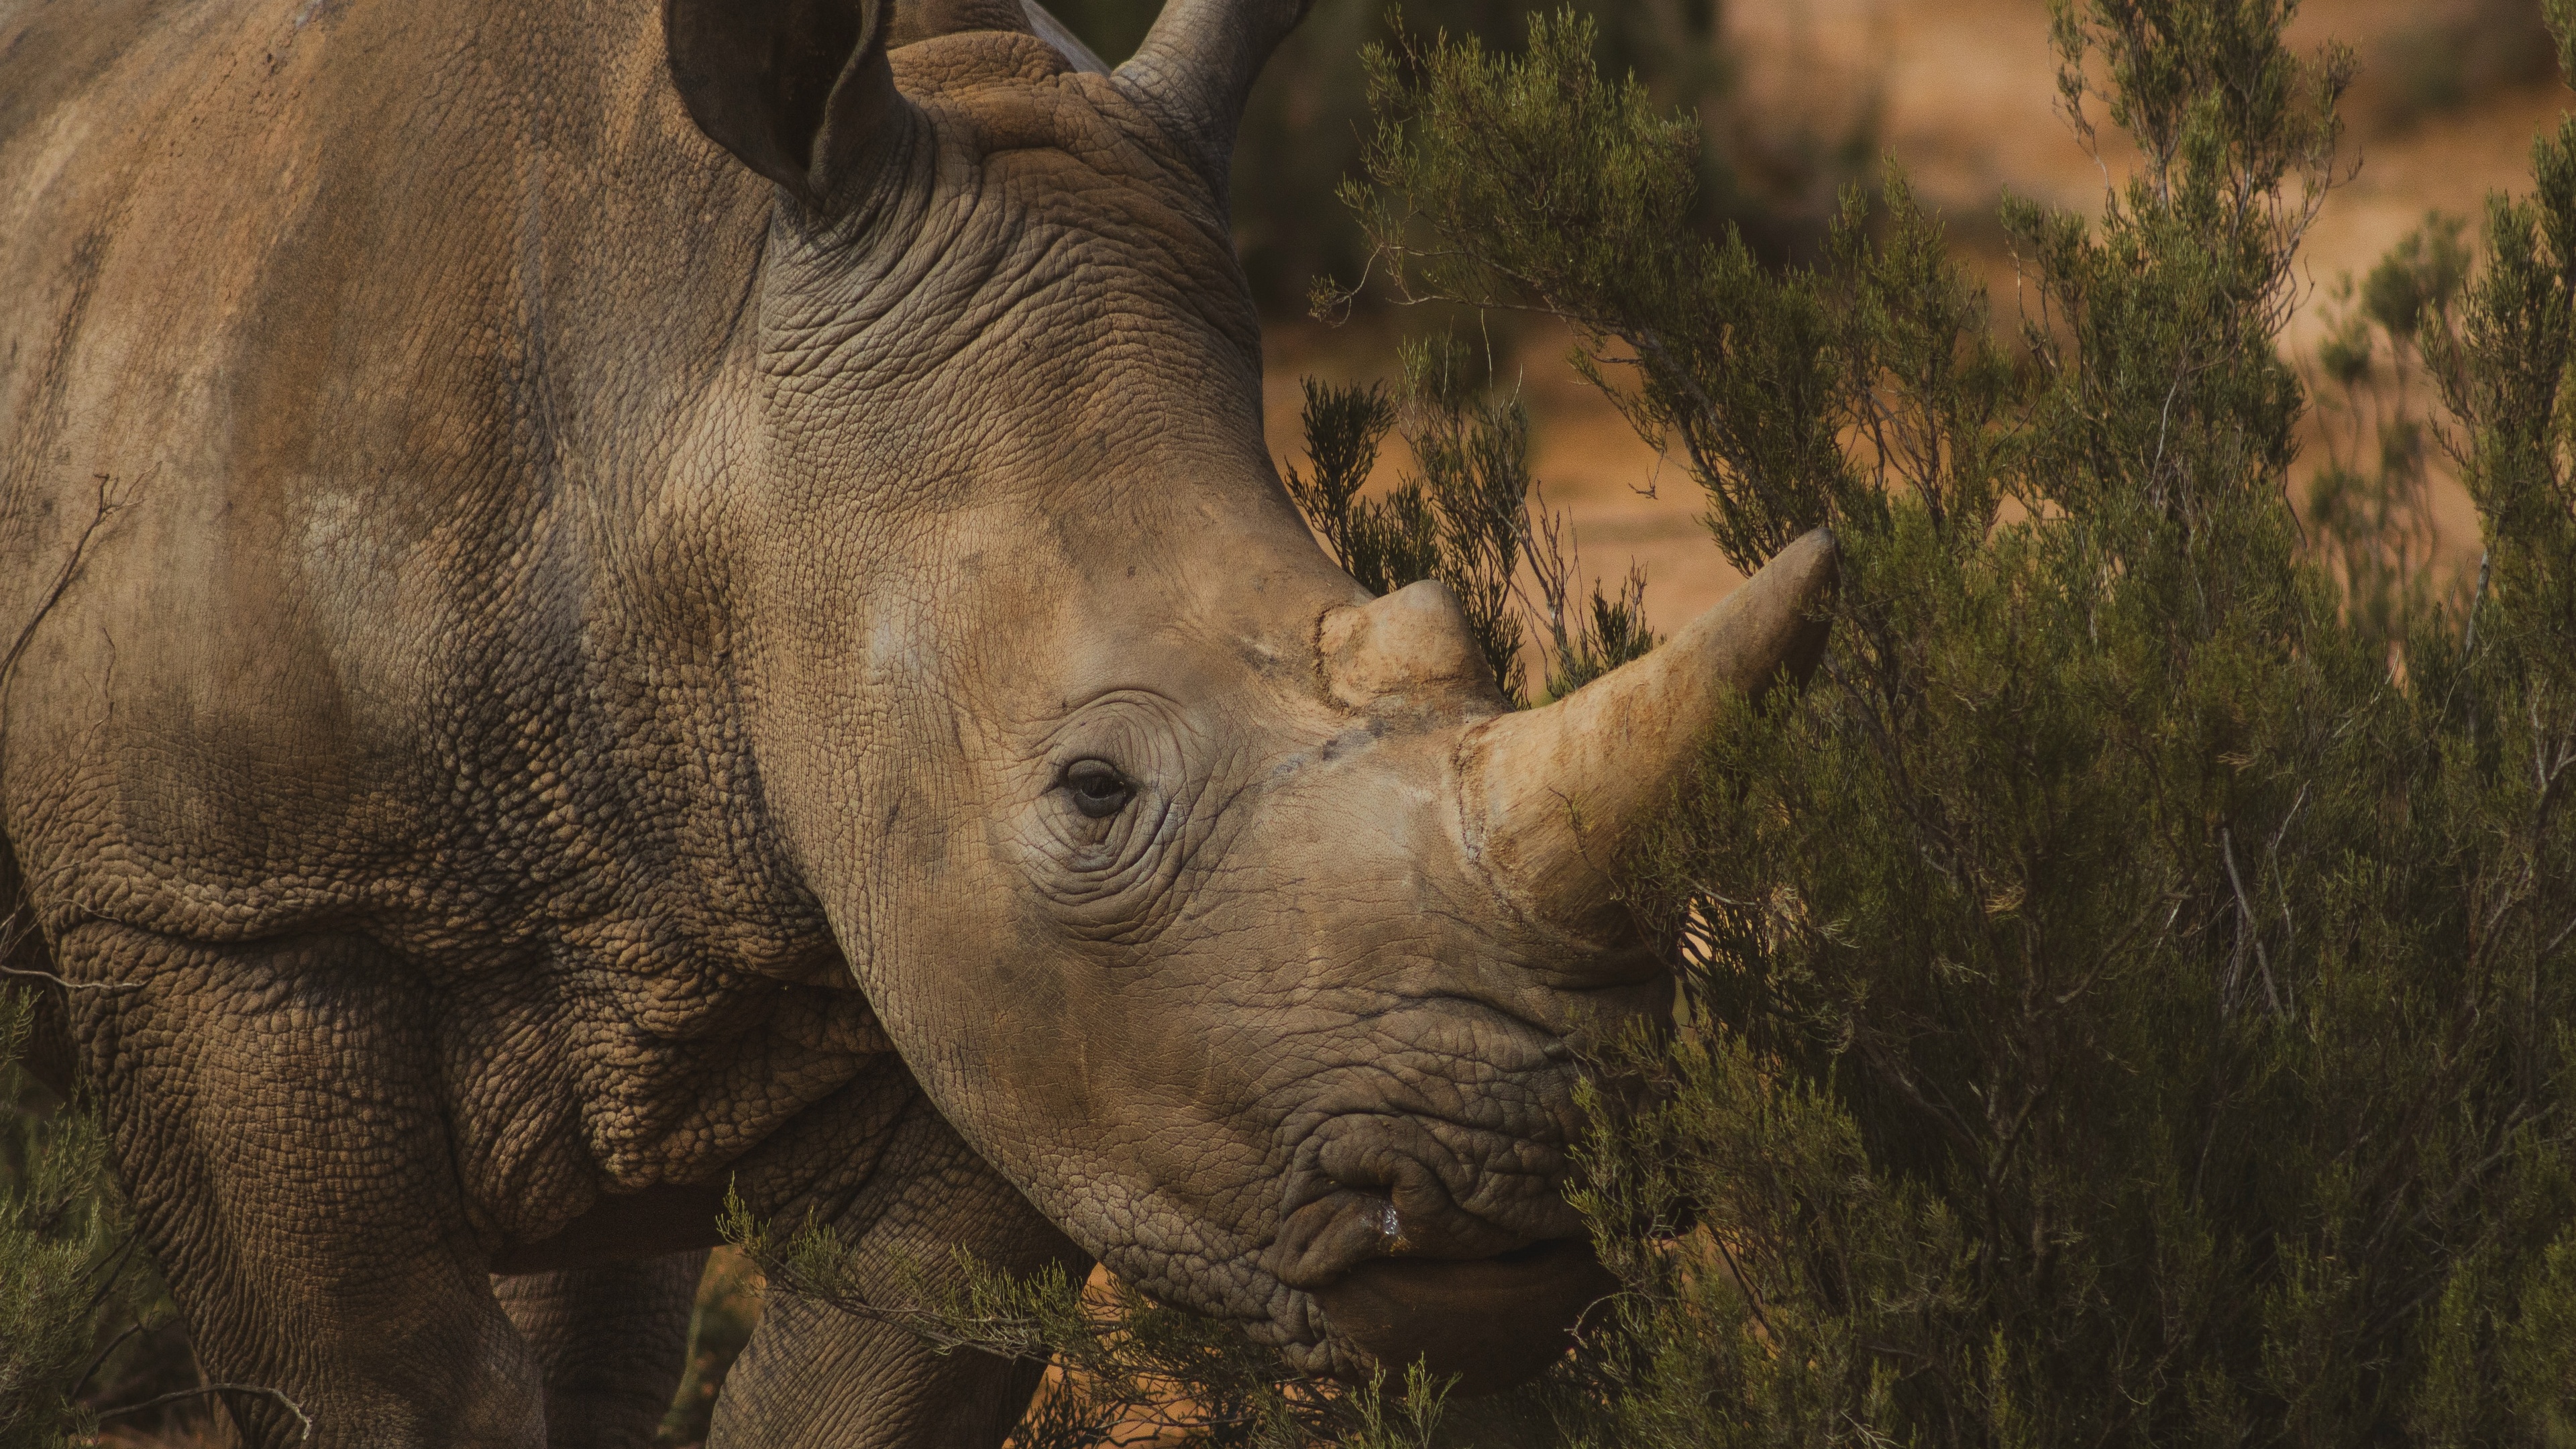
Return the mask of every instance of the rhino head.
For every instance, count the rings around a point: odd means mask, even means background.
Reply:
[[[744,711],[768,804],[892,1041],[954,1128],[1084,1248],[1157,1298],[1233,1319],[1304,1367],[1333,1372],[1416,1356],[1491,1384],[1542,1364],[1601,1279],[1562,1196],[1581,1036],[1668,1011],[1671,981],[1604,874],[1731,691],[1756,691],[1816,643],[1811,607],[1833,570],[1830,540],[1812,535],[1658,652],[1545,709],[1510,711],[1445,590],[1426,582],[1374,600],[1324,554],[1287,499],[1263,447],[1257,320],[1229,242],[1225,169],[1244,93],[1305,0],[1171,0],[1135,58],[1109,73],[987,0],[904,8],[813,0],[667,0],[671,73],[702,131],[781,189],[754,297],[758,436],[714,439],[739,530]]]

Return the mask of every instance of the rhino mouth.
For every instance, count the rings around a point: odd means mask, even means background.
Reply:
[[[1559,1238],[1477,1260],[1383,1257],[1361,1263],[1333,1282],[1310,1290],[1333,1335],[1357,1351],[1365,1366],[1398,1371],[1418,1358],[1435,1376],[1455,1376],[1459,1393],[1492,1393],[1536,1377],[1565,1354],[1587,1310],[1617,1291],[1617,1281],[1601,1266],[1585,1238]]]
[[[1561,1193],[1568,1165],[1563,1142],[1574,1132],[1554,1077],[1543,1072],[1515,1083],[1517,1099],[1487,1100],[1480,1120],[1458,1120],[1456,1101],[1441,1101],[1425,1073],[1390,1088],[1382,1079],[1336,1085],[1328,1115],[1297,1133],[1296,1164],[1280,1183],[1280,1217],[1259,1266],[1305,1305],[1283,1318],[1291,1343],[1280,1345],[1299,1366],[1347,1378],[1381,1369],[1400,1374],[1417,1360],[1469,1393],[1492,1392],[1534,1376],[1563,1354],[1584,1311],[1616,1287],[1594,1258],[1580,1218]],[[1552,1063],[1498,1056],[1526,1070]]]

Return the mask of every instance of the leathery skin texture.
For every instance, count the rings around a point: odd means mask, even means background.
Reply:
[[[10,963],[98,986],[59,998],[60,1046],[104,1103],[120,1172],[210,1375],[291,1395],[325,1446],[630,1443],[677,1371],[686,1284],[728,1183],[761,1215],[832,1220],[862,1252],[1111,1268],[1321,1371],[1368,1363],[1315,1297],[1386,1257],[1489,1261],[1578,1233],[1558,1190],[1575,1121],[1573,1042],[1667,1003],[1653,956],[1530,859],[1568,827],[1494,816],[1471,743],[1511,721],[1442,598],[1371,601],[1312,541],[1262,452],[1257,325],[1222,220],[1231,109],[1298,0],[1175,0],[1144,54],[1114,75],[1078,65],[992,4],[657,0],[0,0],[0,905],[40,927]],[[936,1356],[855,1318],[774,1302],[717,1414],[721,1444],[995,1444],[1033,1380],[1007,1364]],[[293,1442],[282,1411],[244,1396],[227,1403],[250,1444]],[[1578,760],[1606,749],[1504,733],[1521,758]]]

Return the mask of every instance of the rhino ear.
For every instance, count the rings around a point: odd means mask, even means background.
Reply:
[[[857,155],[897,101],[885,50],[889,4],[882,0],[664,0],[666,55],[671,74],[689,112],[701,130],[752,169],[776,181],[809,205],[820,206],[831,188],[833,162]]]

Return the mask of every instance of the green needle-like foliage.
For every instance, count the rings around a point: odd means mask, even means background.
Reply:
[[[1653,108],[1642,85],[1606,83],[1593,63],[1593,24],[1571,13],[1533,19],[1526,59],[1502,59],[1472,39],[1425,44],[1409,34],[1366,60],[1381,124],[1365,158],[1373,184],[1346,182],[1343,196],[1361,215],[1399,298],[1548,311],[1574,323],[1587,344],[1577,363],[1598,379],[1611,338],[1635,351],[1642,387],[1605,389],[1651,445],[1679,448],[1704,477],[1742,470],[1749,486],[1712,492],[1721,548],[1738,567],[1751,567],[1823,515],[1843,471],[1830,402],[1839,398],[1825,299],[1804,272],[1785,285],[1763,269],[1740,240],[1706,243],[1689,228],[1699,135],[1691,123]]]
[[[92,1344],[92,1269],[105,1243],[107,1228],[97,1200],[104,1152],[94,1128],[82,1120],[57,1120],[36,1110],[21,1082],[19,1063],[33,1022],[33,995],[22,989],[0,987],[0,1109],[9,1115],[0,1121],[0,1330],[0,1449],[53,1449],[89,1424],[69,1397]]]

